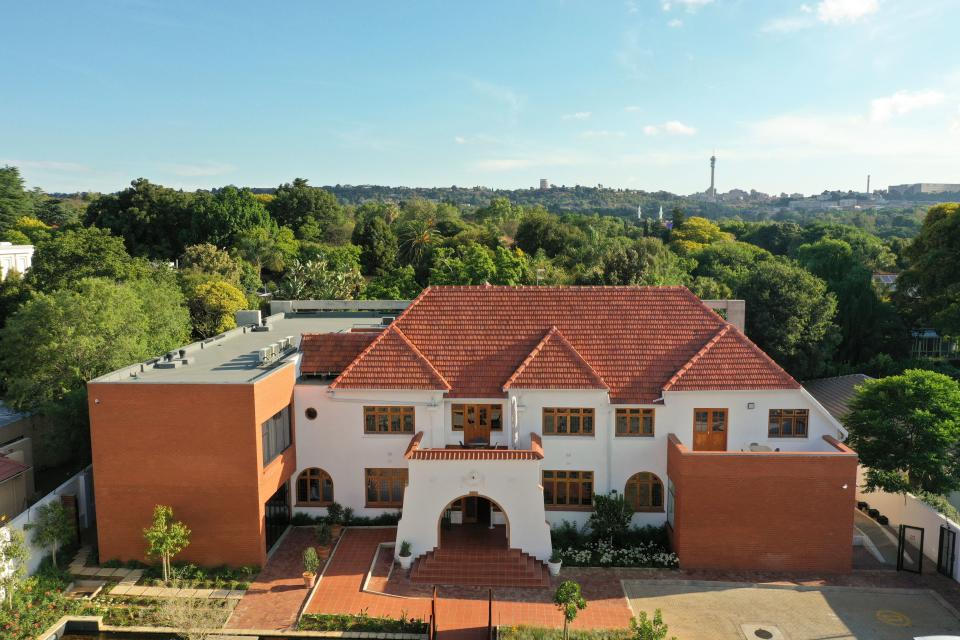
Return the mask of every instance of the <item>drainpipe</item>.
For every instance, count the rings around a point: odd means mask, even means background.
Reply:
[[[615,409],[610,403],[609,393],[607,398],[608,404],[607,410],[608,414],[608,425],[606,431],[606,454],[607,452],[606,469],[607,493],[609,493],[612,487],[612,447],[615,431]]]

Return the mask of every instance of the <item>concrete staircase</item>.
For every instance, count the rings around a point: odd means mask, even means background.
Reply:
[[[411,570],[410,582],[441,585],[545,588],[550,586],[549,572],[544,563],[518,549],[494,548],[465,549],[461,548],[448,549],[437,548],[417,558]]]

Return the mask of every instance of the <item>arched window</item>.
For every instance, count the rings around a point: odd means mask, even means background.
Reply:
[[[664,505],[664,491],[662,482],[655,474],[647,472],[635,473],[626,483],[624,494],[626,500],[636,512],[662,512]]]
[[[299,475],[297,481],[297,505],[324,507],[330,505],[334,499],[334,491],[332,479],[328,473],[318,468],[307,468]]]

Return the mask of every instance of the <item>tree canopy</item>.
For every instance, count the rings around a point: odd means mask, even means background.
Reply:
[[[907,370],[903,374],[865,381],[860,387],[843,424],[850,432],[850,443],[858,453],[862,464],[867,468],[866,481],[869,490],[879,489],[892,492],[923,491],[939,494],[960,490],[960,383],[943,374],[922,370]]]

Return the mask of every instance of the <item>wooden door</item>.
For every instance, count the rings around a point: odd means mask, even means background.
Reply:
[[[469,496],[461,499],[462,521],[465,524],[476,523],[478,520],[478,498]]]
[[[728,409],[695,409],[694,416],[693,450],[698,451],[727,451]]]
[[[465,444],[489,444],[492,425],[491,418],[492,416],[491,405],[479,405],[471,404],[469,405],[462,405],[463,417],[463,425],[464,435],[463,440]]]

